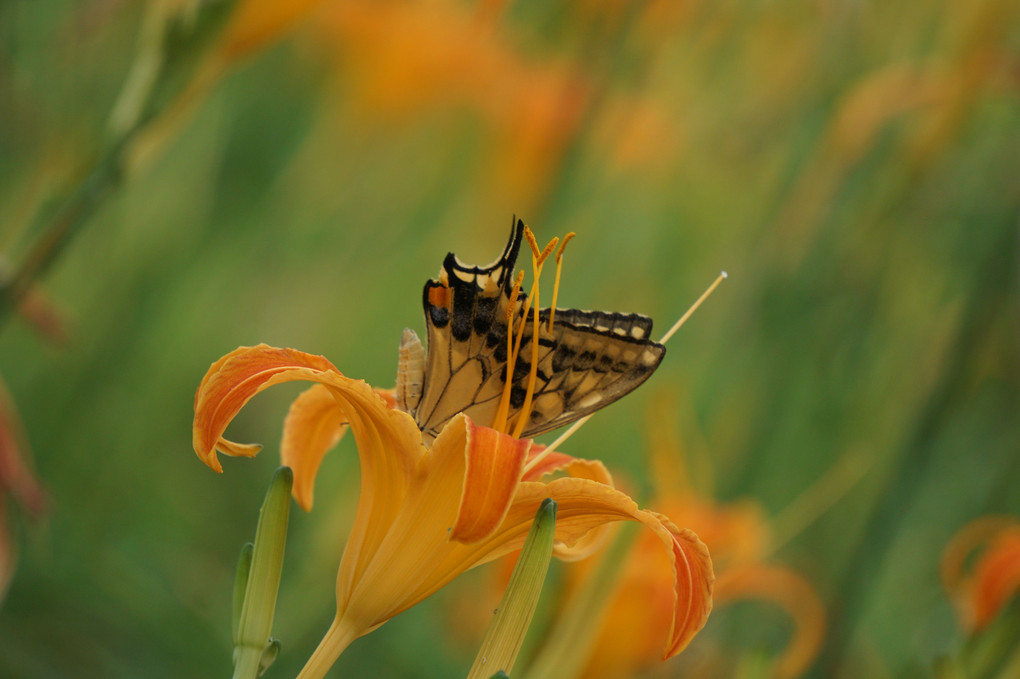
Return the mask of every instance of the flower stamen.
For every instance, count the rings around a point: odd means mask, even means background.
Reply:
[[[662,337],[659,342],[664,345],[679,329],[716,288],[728,275],[726,271],[722,271],[715,280],[677,321]]]
[[[513,434],[513,438],[519,438],[530,418],[533,407],[533,397],[537,379],[539,340],[540,329],[538,316],[539,284],[544,262],[553,251],[559,239],[555,236],[540,253],[531,231],[526,226],[525,235],[533,252],[532,261],[534,281],[531,295],[534,308],[532,318],[531,359],[527,385],[525,391],[525,399],[521,409],[517,416]],[[522,331],[527,319],[527,313],[522,320]]]
[[[569,232],[563,238],[556,256],[556,271],[548,326],[548,330],[551,334],[553,328],[557,301],[562,269],[562,258],[566,245],[576,234],[573,232]]]
[[[524,272],[520,271],[515,278],[510,294],[506,316],[507,328],[507,351],[506,378],[502,395],[491,428],[501,432],[505,431],[506,423],[510,400],[510,392],[512,388],[512,374],[516,358],[514,348],[514,312],[520,293],[524,277]]]
[[[512,288],[507,311],[507,347],[506,378],[502,395],[492,425],[493,429],[506,433],[513,427],[513,436],[518,437],[530,417],[537,378],[538,348],[538,315],[539,281],[544,263],[553,252],[561,239],[554,236],[541,251],[532,231],[525,226],[524,235],[532,254],[532,263],[534,280],[521,313],[520,324],[516,325],[516,308],[524,277],[524,271],[519,272]],[[523,337],[530,313],[532,323],[533,337],[529,375],[526,385],[523,406],[512,422],[508,421],[516,365],[523,343]]]

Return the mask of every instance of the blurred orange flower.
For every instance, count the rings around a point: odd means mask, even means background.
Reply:
[[[367,383],[343,376],[327,359],[294,350],[261,345],[236,349],[212,365],[198,388],[195,401],[194,446],[199,457],[215,471],[223,471],[215,451],[248,457],[258,452],[260,446],[235,444],[222,437],[228,424],[252,396],[273,384],[300,379],[317,383],[294,401],[285,424],[282,460],[294,470],[294,494],[301,507],[311,508],[311,487],[322,457],[349,426],[357,443],[362,475],[360,503],[337,577],[337,617],[300,676],[322,677],[348,644],[436,592],[465,570],[520,549],[541,500],[551,498],[557,502],[556,555],[567,560],[588,555],[597,544],[591,537],[613,521],[636,521],[647,527],[666,553],[673,570],[673,601],[670,618],[660,621],[669,631],[664,656],[678,654],[705,623],[711,604],[712,566],[706,549],[693,532],[678,528],[663,515],[640,509],[633,500],[613,487],[602,463],[573,458],[473,423],[463,414],[454,417],[427,448],[412,416],[395,408],[389,393],[372,389]],[[556,471],[567,475],[550,481],[541,480]]]
[[[31,517],[39,517],[46,509],[46,494],[31,468],[31,451],[18,412],[4,382],[0,379],[0,601],[2,601],[13,575],[17,559],[17,547],[8,523],[8,496]],[[67,334],[63,317],[42,292],[31,286],[18,305],[18,313],[41,337],[60,344],[66,340]],[[0,256],[0,281],[7,282],[11,277],[6,260]]]
[[[514,198],[514,204],[524,211],[534,211],[533,202],[541,199],[541,190],[551,179],[594,94],[593,84],[582,68],[570,60],[548,55],[539,62],[526,60],[506,36],[465,5],[449,2],[427,3],[420,2],[388,3],[353,1],[326,5],[317,32],[348,77],[358,107],[377,119],[399,120],[437,108],[447,110],[462,107],[480,113],[493,129],[492,185]]]
[[[825,609],[810,583],[792,569],[767,563],[771,537],[765,514],[756,502],[746,501],[720,505],[696,489],[689,477],[678,439],[665,423],[673,419],[670,409],[661,404],[651,419],[652,446],[651,478],[656,481],[655,505],[671,516],[683,517],[684,523],[693,527],[710,550],[717,575],[713,601],[718,605],[740,600],[757,600],[776,604],[787,612],[795,628],[787,648],[775,662],[772,671],[776,677],[797,677],[807,670],[819,650],[825,627]],[[668,611],[663,605],[670,580],[643,535],[627,552],[609,599],[586,644],[578,642],[577,647],[590,649],[582,664],[564,654],[564,664],[553,669],[545,665],[540,676],[577,676],[589,679],[634,676],[657,665],[661,656],[648,644],[649,632],[661,624]],[[720,676],[728,672],[713,662],[706,676]],[[691,658],[695,666],[686,665],[685,676],[697,676],[697,659]],[[572,586],[583,596],[587,585],[573,578]],[[554,649],[550,657],[563,652]]]
[[[1020,591],[1020,519],[1007,516],[986,516],[978,519],[963,527],[947,546],[942,559],[941,574],[944,587],[955,606],[962,625],[970,634],[980,631],[996,618],[1000,612]],[[970,559],[970,569],[965,573],[965,565]]]
[[[45,495],[29,464],[29,451],[18,414],[4,384],[0,380],[0,600],[1,602],[13,575],[17,558],[17,547],[8,525],[7,508],[7,497],[11,498],[31,515],[36,516],[42,513],[45,507]]]
[[[612,166],[624,171],[647,165],[660,165],[677,155],[682,139],[678,124],[659,103],[632,93],[610,92],[603,72],[576,56],[546,54],[529,59],[504,25],[499,24],[500,3],[482,3],[474,7],[454,2],[372,2],[364,0],[299,0],[285,4],[262,0],[240,0],[214,52],[167,115],[153,129],[139,156],[150,155],[233,65],[297,32],[305,45],[318,45],[320,58],[336,64],[336,71],[344,77],[344,101],[375,123],[396,124],[431,112],[463,109],[479,115],[486,125],[488,185],[495,202],[512,202],[518,209],[533,213],[540,209],[577,136],[591,127],[593,142],[603,149]]]

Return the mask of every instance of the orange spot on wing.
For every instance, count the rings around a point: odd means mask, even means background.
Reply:
[[[450,292],[450,288],[441,286],[440,286],[430,288],[428,296],[429,303],[434,306],[445,308],[449,306]]]

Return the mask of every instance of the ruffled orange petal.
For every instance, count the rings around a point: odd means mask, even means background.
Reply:
[[[578,458],[556,451],[545,453],[546,447],[539,445],[533,446],[528,461],[542,455],[539,463],[529,468],[522,480],[529,481],[537,481],[545,476],[563,471],[569,477],[589,479],[610,487],[614,487],[613,479],[609,471],[601,461]],[[604,546],[610,534],[611,524],[606,524],[593,530],[569,546],[558,542],[554,548],[555,557],[563,561],[572,562],[588,558]]]
[[[826,618],[824,606],[813,588],[803,577],[786,568],[755,565],[728,569],[720,575],[716,583],[715,595],[717,604],[740,599],[756,599],[774,602],[785,610],[793,621],[795,629],[787,648],[778,661],[775,670],[776,676],[782,679],[798,676],[806,670],[817,655],[824,637]]]
[[[640,522],[655,534],[666,548],[674,578],[674,605],[672,622],[663,654],[664,659],[679,654],[704,625],[711,610],[714,576],[707,548],[692,531],[678,528],[665,516],[639,508],[631,498],[616,489],[586,479],[574,478],[559,478],[547,484],[531,482],[522,483],[512,506],[500,529],[477,547],[479,562],[493,559],[520,548],[538,506],[544,498],[550,497],[558,503],[557,514],[556,539],[568,548],[583,540],[590,531],[616,521],[629,520]]]
[[[315,384],[299,395],[292,404],[285,419],[281,444],[281,463],[291,468],[294,474],[293,495],[298,504],[307,511],[311,510],[314,497],[314,482],[320,465],[326,453],[337,444],[347,430],[347,420],[332,393],[323,384]]]
[[[218,447],[223,453],[236,455],[240,449],[257,453],[250,447],[232,445],[221,438],[228,425],[250,398],[272,384],[295,379],[315,379],[316,373],[331,372],[339,375],[339,371],[325,358],[290,349],[280,349],[261,344],[254,347],[241,347],[229,353],[211,366],[196,392],[193,431],[193,445],[200,459],[217,472],[222,472],[222,466],[215,454]],[[311,370],[299,376],[295,369]]]
[[[569,476],[579,478],[587,478],[612,487],[614,486],[613,480],[609,471],[601,461],[578,458],[560,452],[554,451],[544,455],[538,464],[528,469],[522,480],[527,481],[537,481],[545,476],[562,470]],[[529,462],[545,451],[546,446],[536,444],[532,446],[529,456]]]
[[[291,468],[294,475],[293,496],[300,506],[307,511],[311,510],[314,497],[314,482],[320,465],[326,453],[335,446],[347,431],[347,420],[336,399],[327,387],[322,383],[314,385],[303,393],[292,403],[284,422],[284,430],[281,445],[281,464]],[[376,393],[390,409],[397,405],[393,390],[375,389]]]

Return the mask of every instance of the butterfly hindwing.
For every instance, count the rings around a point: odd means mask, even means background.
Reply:
[[[514,268],[522,240],[524,225],[519,219],[514,224],[508,244],[500,258],[487,267],[464,266],[451,252],[444,261],[439,279],[427,282],[422,295],[427,327],[425,361],[420,360],[421,343],[412,331],[405,331],[398,374],[398,404],[413,416],[425,436],[431,439],[454,416],[462,411],[481,425],[493,422],[507,380],[507,322]],[[557,308],[551,333],[548,328],[550,308],[539,312],[537,371],[531,414],[521,436],[530,437],[566,424],[615,401],[641,384],[659,365],[666,349],[649,338],[653,320],[643,315]],[[533,351],[534,312],[530,311],[511,379],[509,419],[519,415],[524,404]],[[515,303],[513,327],[519,328],[527,296],[521,293]]]

